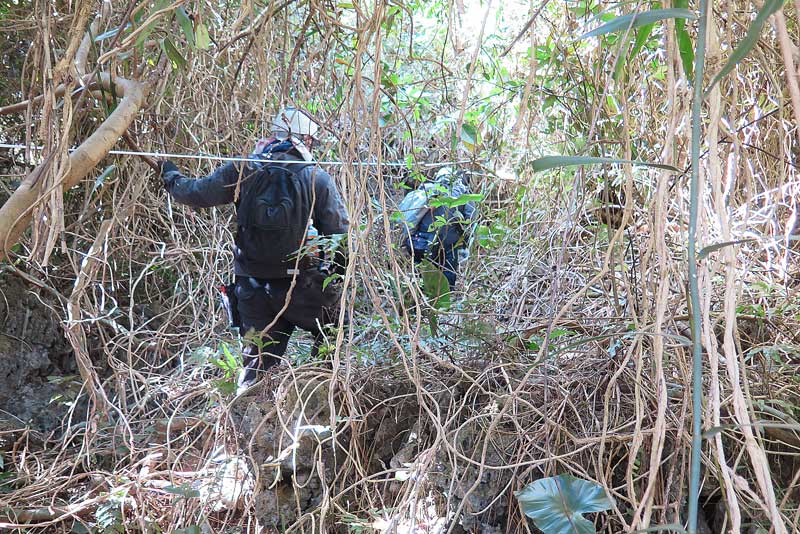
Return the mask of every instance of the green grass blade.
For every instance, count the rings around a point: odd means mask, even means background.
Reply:
[[[604,164],[630,164],[640,166],[652,167],[677,173],[681,173],[681,171],[675,167],[669,165],[632,160],[599,157],[579,156],[546,156],[532,161],[533,168],[535,172],[539,172],[553,168],[583,165]]]
[[[767,0],[758,14],[751,24],[744,38],[735,49],[722,69],[713,79],[705,91],[704,99],[716,84],[724,77],[731,72],[736,65],[750,52],[755,45],[761,33],[763,25],[772,14],[782,7],[784,0]]]
[[[680,19],[697,19],[696,15],[687,9],[681,9],[671,8],[669,9],[656,9],[644,12],[625,15],[618,17],[603,25],[582,35],[579,39],[580,40],[590,37],[598,36],[623,30],[636,28],[657,22],[661,20],[673,18]]]

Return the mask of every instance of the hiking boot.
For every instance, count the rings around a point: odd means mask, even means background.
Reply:
[[[259,358],[250,357],[245,359],[244,365],[239,374],[237,382],[237,388],[236,395],[238,396],[245,392],[257,384],[259,380],[263,377],[263,373],[261,369]]]

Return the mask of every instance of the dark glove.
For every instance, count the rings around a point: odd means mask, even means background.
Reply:
[[[159,162],[160,175],[163,181],[165,189],[169,192],[176,178],[178,178],[181,174],[177,166],[169,160],[163,160]]]

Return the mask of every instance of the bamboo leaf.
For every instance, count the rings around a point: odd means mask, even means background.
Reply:
[[[201,22],[196,25],[195,32],[195,42],[198,49],[205,50],[209,48],[210,44],[210,38],[209,34],[208,29],[205,24]]]
[[[619,80],[622,74],[626,59],[631,60],[638,54],[650,36],[655,24],[651,23],[643,26],[637,31],[635,41],[633,46],[627,55],[620,53],[617,59],[614,71],[614,80]]]
[[[135,46],[139,47],[143,45],[158,23],[158,18],[149,23],[142,31],[136,39]],[[155,4],[150,14],[153,14],[166,8],[170,4],[170,0],[158,0]]]
[[[628,29],[633,29],[660,21],[661,20],[673,18],[678,19],[697,19],[696,15],[687,9],[682,9],[670,8],[668,9],[656,9],[644,12],[629,14],[617,17],[603,25],[580,36],[578,40],[602,35]]]
[[[643,25],[637,32],[635,41],[630,53],[630,57],[633,57],[639,53],[650,36],[655,25],[654,23],[650,23],[652,24]]]
[[[91,193],[92,196],[97,190],[97,189],[101,187],[106,179],[115,171],[116,167],[113,163],[105,169],[97,178],[94,183]]]
[[[99,35],[94,38],[94,42],[99,42],[108,38],[113,37],[120,31],[120,27],[116,27]],[[125,31],[131,28],[131,23],[127,23],[122,30]]]
[[[731,72],[736,65],[750,52],[757,42],[764,24],[770,16],[783,6],[785,0],[766,0],[763,6],[756,17],[751,24],[745,36],[733,52],[725,65],[710,83],[704,94],[704,99],[716,84],[724,77]]]
[[[676,18],[675,23],[676,36],[681,60],[687,79],[691,80],[693,76],[694,50],[692,41],[686,28],[685,20]],[[675,0],[674,5],[675,8],[688,8],[688,0]]]
[[[755,241],[755,239],[751,238],[736,240],[722,242],[710,245],[701,249],[698,254],[698,260],[702,260],[706,258],[711,253],[726,247],[728,246],[740,244]]]
[[[187,14],[185,8],[183,6],[176,8],[176,18],[183,32],[190,47],[194,49],[195,45],[194,31],[192,23]]]
[[[539,172],[553,168],[583,165],[602,164],[630,164],[640,166],[652,167],[677,173],[682,173],[678,168],[669,165],[630,160],[600,157],[576,156],[546,156],[533,161],[532,165],[535,172]]]
[[[177,49],[169,38],[165,38],[161,40],[161,44],[162,48],[166,54],[173,64],[173,67],[176,68],[182,67],[186,65],[187,61]]]

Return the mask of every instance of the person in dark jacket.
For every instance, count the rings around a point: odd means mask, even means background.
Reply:
[[[192,179],[183,176],[174,164],[168,161],[162,162],[161,173],[165,188],[176,202],[199,208],[235,203],[237,211],[237,230],[234,249],[235,299],[241,322],[240,329],[251,341],[244,350],[243,368],[238,381],[240,392],[257,382],[261,372],[278,363],[284,354],[293,330],[297,327],[315,334],[314,355],[323,340],[322,326],[334,322],[340,294],[336,284],[329,283],[323,290],[324,280],[331,274],[327,269],[329,262],[314,256],[298,254],[313,231],[324,237],[347,233],[349,225],[347,210],[331,176],[312,161],[311,151],[316,141],[317,124],[303,111],[286,107],[273,121],[273,137],[258,142],[250,159],[268,160],[263,162],[230,162],[204,178]]]
[[[418,208],[420,217],[415,217],[414,213],[408,214],[414,223],[405,235],[403,246],[412,256],[415,263],[419,263],[426,259],[440,269],[449,283],[451,289],[455,287],[459,265],[459,254],[466,251],[468,229],[474,221],[476,212],[473,202],[467,202],[452,208],[444,206],[429,207],[430,200],[443,197],[454,199],[471,193],[465,181],[465,174],[450,167],[442,167],[433,180],[407,196],[410,201],[409,205],[416,214],[415,202],[422,205]],[[411,200],[413,195],[417,200]]]

